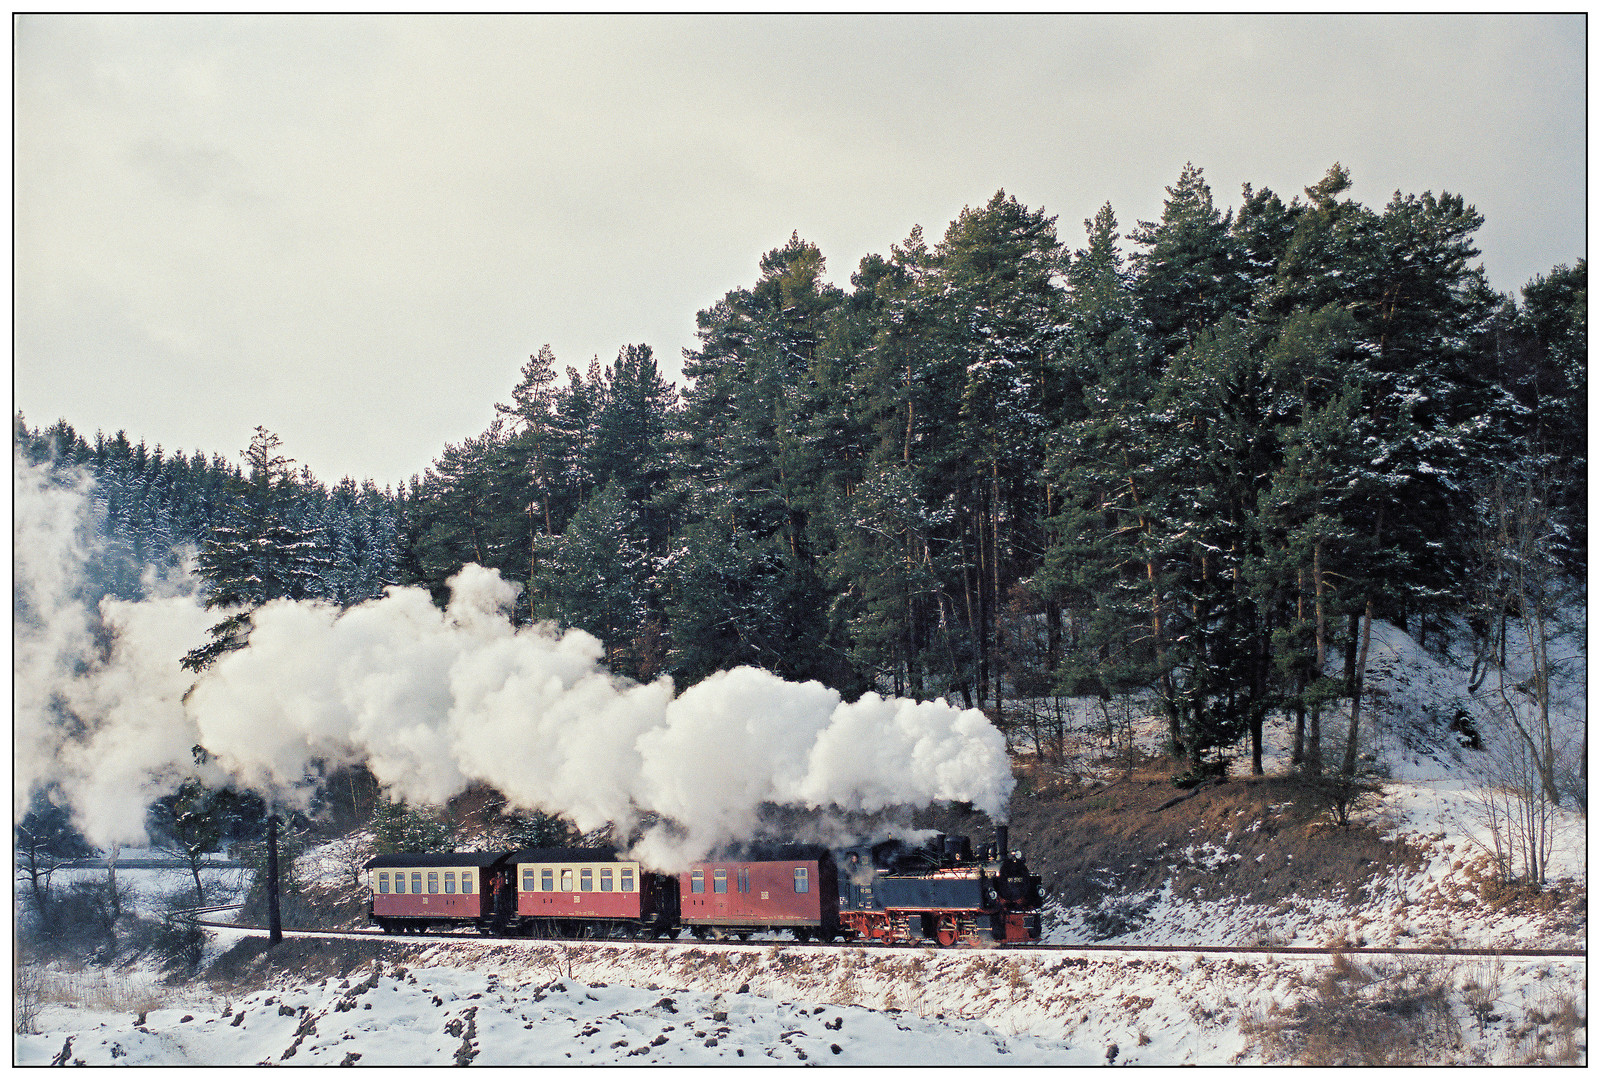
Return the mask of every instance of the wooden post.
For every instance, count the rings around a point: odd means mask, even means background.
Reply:
[[[267,843],[267,874],[269,945],[277,945],[283,940],[279,896],[278,842],[278,820],[275,812],[269,812]]]

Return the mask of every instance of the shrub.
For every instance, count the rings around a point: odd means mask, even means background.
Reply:
[[[19,962],[14,969],[14,1031],[18,1034],[37,1034],[37,1018],[42,996],[44,978],[41,968],[33,963]]]
[[[1392,974],[1382,976],[1338,953],[1294,1006],[1243,1021],[1242,1030],[1268,1061],[1325,1067],[1421,1065],[1439,1063],[1441,1050],[1459,1042],[1460,1032],[1447,1000],[1453,984],[1452,970],[1425,963],[1401,963]]]
[[[1180,789],[1189,790],[1208,782],[1225,780],[1228,772],[1229,759],[1221,757],[1195,765],[1188,771],[1172,778],[1172,783]]]

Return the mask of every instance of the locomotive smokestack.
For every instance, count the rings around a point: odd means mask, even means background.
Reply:
[[[996,826],[996,837],[997,859],[1001,861],[1005,860],[1008,856],[1008,826],[1004,824],[1000,824]]]

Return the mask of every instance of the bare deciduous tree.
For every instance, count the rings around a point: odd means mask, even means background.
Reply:
[[[1530,884],[1543,885],[1551,846],[1552,809],[1562,803],[1560,778],[1567,754],[1551,720],[1551,641],[1570,602],[1570,584],[1558,558],[1567,537],[1546,496],[1546,484],[1538,460],[1524,459],[1514,467],[1490,474],[1480,486],[1475,550],[1478,595],[1475,616],[1482,624],[1507,626],[1497,636],[1503,651],[1481,683],[1489,683],[1488,716],[1496,728],[1488,734],[1492,770],[1478,796],[1481,815],[1493,838],[1494,855],[1508,881],[1517,869]],[[1513,662],[1528,673],[1520,679],[1509,670]]]

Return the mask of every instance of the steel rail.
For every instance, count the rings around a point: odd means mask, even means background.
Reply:
[[[1431,948],[1412,946],[1377,947],[1289,946],[1127,945],[1036,943],[985,943],[982,948],[1025,952],[1092,952],[1148,954],[1194,954],[1314,956],[1385,956],[1480,957],[1586,959],[1586,950],[1477,947]],[[624,938],[500,937],[470,932],[421,932],[414,934],[388,934],[376,928],[361,930],[326,930],[285,927],[284,936],[375,940],[424,944],[431,942],[550,942],[562,944],[679,945],[687,946],[713,944],[736,948],[764,948],[776,945],[786,948],[939,948],[932,944],[910,943],[887,945],[863,942],[798,942],[742,941],[725,939],[645,941]],[[235,909],[243,905],[220,905],[172,912],[170,917],[183,917],[199,926],[256,933],[268,933],[267,927],[201,919],[193,916]]]

